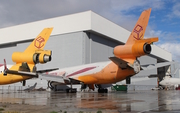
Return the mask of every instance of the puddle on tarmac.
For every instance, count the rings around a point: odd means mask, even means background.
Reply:
[[[59,92],[37,91],[25,92],[21,91],[23,92],[5,92],[0,94],[0,102],[2,103],[6,103],[28,105],[37,105],[51,107],[52,109],[55,107],[59,109],[67,109],[71,111],[96,111],[100,109],[103,110],[111,112],[159,112],[164,111],[162,112],[169,111],[180,111],[180,107],[179,109],[180,103],[180,91],[131,91],[120,93],[122,92],[111,92],[107,94],[99,94],[96,92],[87,93],[81,92],[69,94],[63,92]]]

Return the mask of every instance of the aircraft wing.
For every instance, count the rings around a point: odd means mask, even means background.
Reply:
[[[58,68],[52,68],[54,69],[50,69],[40,70],[36,71],[36,73],[43,73],[52,71],[60,69]]]
[[[41,79],[45,79],[45,80],[57,82],[63,84],[72,84],[70,83],[75,84],[80,84],[81,81],[74,79],[66,77],[62,75],[62,76],[57,75],[45,74],[39,74],[39,78]]]
[[[170,64],[174,64],[176,63],[172,61],[170,62],[166,62],[154,64],[146,65],[143,66],[142,64],[141,67],[143,70],[147,70],[154,69],[162,67],[172,65]]]
[[[108,58],[112,61],[122,69],[131,68],[132,68],[134,67],[130,67],[128,64],[128,62],[126,62],[126,61],[116,57],[110,57]]]

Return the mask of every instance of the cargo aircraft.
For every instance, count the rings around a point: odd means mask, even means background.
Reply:
[[[51,61],[51,57],[52,53],[50,50],[43,50],[44,47],[47,41],[48,40],[53,29],[54,28],[44,28],[41,33],[37,36],[24,52],[14,52],[12,55],[12,61],[16,63],[15,65],[6,65],[6,61],[4,59],[4,67],[2,63],[0,69],[1,72],[0,77],[0,85],[12,84],[13,83],[19,82],[23,82],[23,87],[26,83],[26,81],[24,80],[30,79],[35,77],[36,78],[38,77],[37,73],[40,72],[44,72],[49,71],[51,70],[41,70],[37,71],[36,68],[36,64],[39,63],[43,64],[48,62]]]
[[[150,54],[151,52],[151,44],[154,42],[158,41],[158,37],[152,38],[144,39],[144,36],[147,24],[150,16],[151,8],[150,9],[143,11],[137,22],[130,35],[125,45],[119,45],[114,48],[114,57],[109,58],[111,61],[82,65],[68,68],[56,70],[49,73],[45,73],[40,75],[39,77],[43,79],[45,79],[49,81],[49,86],[52,90],[53,89],[58,85],[70,85],[71,87],[65,91],[70,92],[76,92],[76,89],[73,89],[72,86],[74,84],[81,84],[81,89],[85,89],[88,85],[89,89],[95,90],[95,85],[98,89],[98,93],[107,93],[108,91],[107,89],[103,88],[103,84],[112,84],[121,81],[138,73],[145,68],[140,65],[140,62],[136,59],[141,56]],[[159,68],[157,67],[155,66],[155,68]]]

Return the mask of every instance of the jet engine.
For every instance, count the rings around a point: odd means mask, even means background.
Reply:
[[[26,62],[30,64],[34,64],[41,63],[41,64],[51,61],[51,56],[52,52],[47,50],[46,51],[44,50],[38,50],[40,51],[31,52],[25,53],[27,52],[15,52],[12,54],[12,58],[13,62],[20,63]]]
[[[114,49],[114,54],[116,57],[123,58],[127,58],[138,57],[146,54],[150,54],[151,50],[151,45],[143,42],[138,43],[137,41],[135,44],[131,45],[124,45],[116,46]]]

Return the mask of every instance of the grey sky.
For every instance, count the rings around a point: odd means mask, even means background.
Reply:
[[[154,5],[152,2],[141,0],[135,0],[137,1],[131,0],[125,0],[127,1],[121,0],[19,0],[13,1],[5,0],[1,0],[0,3],[0,18],[1,16],[0,23],[0,28],[20,24],[36,21],[51,18],[60,16],[70,14],[91,10],[100,15],[124,27],[129,30],[132,29],[132,24],[134,25],[138,17],[132,14],[124,15],[123,12],[134,8],[141,7],[142,10],[142,8],[150,5],[150,6],[154,7],[154,9],[158,8],[162,8],[163,2],[158,2]]]

